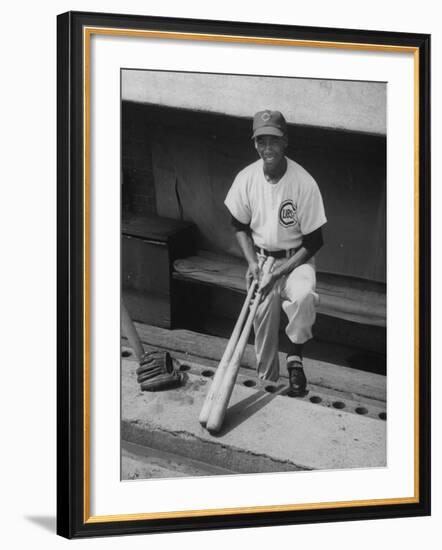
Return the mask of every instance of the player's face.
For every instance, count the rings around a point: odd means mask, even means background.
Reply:
[[[282,161],[287,147],[287,141],[286,137],[281,137],[269,135],[262,135],[255,138],[255,147],[259,155],[263,160],[265,168],[270,171],[271,171],[278,167]]]

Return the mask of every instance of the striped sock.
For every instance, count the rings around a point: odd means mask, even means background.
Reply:
[[[290,354],[292,355],[287,355],[287,364],[291,362],[294,362],[293,368],[302,368],[302,358],[300,355]]]

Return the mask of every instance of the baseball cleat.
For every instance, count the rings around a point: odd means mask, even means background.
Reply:
[[[307,380],[304,371],[302,362],[300,359],[291,357],[287,359],[287,367],[289,378],[290,392],[292,396],[297,397],[303,396],[306,392]]]

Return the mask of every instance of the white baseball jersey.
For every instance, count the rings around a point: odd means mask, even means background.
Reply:
[[[309,173],[301,166],[287,157],[287,169],[283,177],[275,184],[269,183],[265,178],[263,170],[263,163],[262,158],[243,169],[236,177],[225,199],[225,204],[233,216],[242,223],[250,226],[254,243],[259,247],[272,251],[296,248],[301,245],[303,235],[308,234],[319,228],[327,221],[324,210],[323,201],[317,183]]]

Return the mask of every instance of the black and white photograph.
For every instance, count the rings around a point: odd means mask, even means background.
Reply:
[[[150,70],[122,68],[121,77],[121,480],[164,478],[383,468],[387,467],[387,246],[387,82],[284,77],[248,75]]]
[[[304,2],[242,2],[78,0],[40,3],[25,1],[5,4],[2,33],[2,199],[4,344],[2,358],[2,548],[44,550],[100,548],[173,550],[268,550],[276,546],[331,550],[433,547],[442,534],[442,402],[436,389],[442,386],[441,287],[437,282],[442,273],[442,184],[442,124],[442,30],[437,3],[427,0],[412,5],[374,0],[365,5],[347,0]]]
[[[67,11],[58,18],[57,86],[58,234],[57,533],[68,538],[95,536],[223,529],[422,516],[430,514],[430,213],[429,34],[246,22]]]

